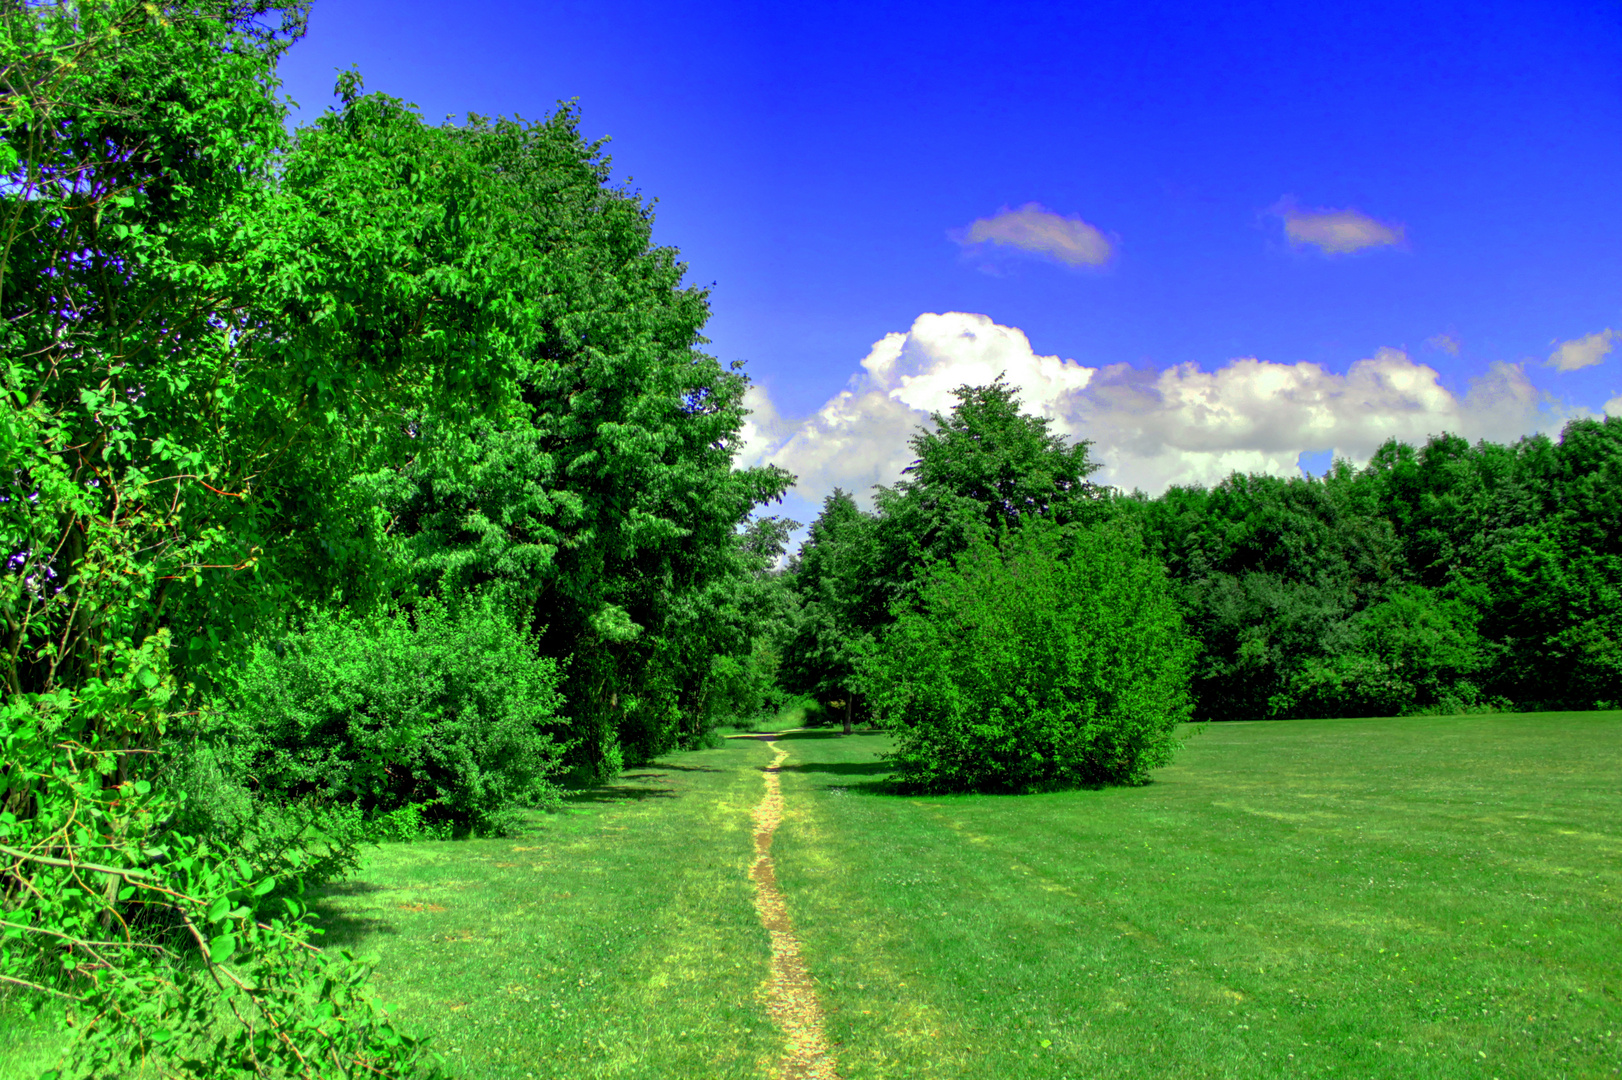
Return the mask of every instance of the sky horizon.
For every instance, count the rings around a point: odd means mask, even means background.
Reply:
[[[539,119],[573,98],[586,137],[609,136],[616,177],[658,201],[654,241],[681,249],[691,283],[713,285],[709,352],[745,366],[755,384],[745,461],[776,461],[802,477],[784,510],[806,521],[835,483],[855,492],[898,478],[910,432],[958,386],[1007,372],[1028,405],[1073,438],[1092,438],[1103,481],[1153,491],[1173,482],[1215,482],[1230,471],[1321,472],[1332,453],[1359,459],[1391,435],[1417,442],[1440,430],[1504,442],[1585,415],[1622,414],[1622,210],[1613,192],[1622,170],[1622,18],[1615,3],[1282,5],[1248,2],[1195,11],[1185,4],[829,4],[791,11],[730,4],[482,5],[476,15],[409,1],[315,0],[308,36],[282,60],[284,86],[305,121],[329,105],[336,69],[357,66],[368,88],[415,102],[429,120],[472,112]]]

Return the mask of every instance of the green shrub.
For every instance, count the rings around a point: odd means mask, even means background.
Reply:
[[[1007,536],[1001,549],[982,539],[960,557],[955,567],[940,567],[923,586],[916,609],[901,612],[868,668],[867,684],[880,719],[897,731],[896,778],[908,786],[930,790],[1036,790],[1078,785],[1146,783],[1151,770],[1166,763],[1179,743],[1176,728],[1190,717],[1189,677],[1193,650],[1161,568],[1144,550],[1137,533],[1117,525],[1067,532],[1037,521]]]
[[[193,832],[183,825],[192,810],[161,774],[142,776],[150,745],[166,733],[176,689],[168,668],[169,634],[163,630],[121,657],[114,680],[90,679],[74,691],[9,695],[0,702],[0,765],[5,807],[0,816],[0,986],[7,987],[0,1024],[23,1023],[53,1042],[52,1027],[68,1033],[51,1076],[440,1077],[420,1041],[398,1031],[366,986],[371,967],[340,950],[320,950],[303,893],[306,886],[354,863],[353,837],[323,835],[306,807],[294,807],[276,821],[248,822],[242,801],[216,797],[213,813],[233,834]]]
[[[259,796],[352,803],[376,817],[411,806],[428,807],[425,817],[483,831],[509,831],[519,808],[546,804],[558,794],[550,779],[560,768],[563,748],[550,733],[563,722],[557,715],[559,673],[553,660],[536,656],[529,638],[494,604],[467,605],[458,610],[426,603],[411,613],[388,612],[366,620],[319,617],[303,632],[257,647],[237,681],[228,723],[245,775],[253,775]]]

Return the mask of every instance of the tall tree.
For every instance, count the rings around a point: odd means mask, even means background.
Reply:
[[[1031,519],[1045,519],[1062,526],[1099,520],[1106,511],[1109,490],[1087,479],[1101,466],[1089,458],[1090,440],[1071,442],[1053,430],[1050,418],[1023,413],[1017,392],[1000,377],[988,386],[962,386],[953,391],[957,402],[949,413],[932,413],[931,427],[922,428],[909,440],[916,457],[894,488],[879,488],[876,503],[882,524],[880,536],[892,598],[927,564],[956,557],[976,536],[991,537]]]
[[[709,591],[745,576],[733,532],[759,505],[780,497],[790,477],[776,468],[733,469],[747,379],[699,350],[709,309],[705,291],[682,285],[684,270],[674,251],[651,243],[652,212],[637,196],[613,186],[602,148],[579,137],[575,112],[566,108],[541,124],[475,120],[437,136],[500,180],[500,220],[514,274],[499,278],[523,298],[527,337],[515,362],[513,389],[482,416],[460,407],[417,412],[392,433],[380,467],[357,483],[386,509],[399,542],[398,572],[402,586],[449,596],[490,589],[524,610],[544,653],[570,658],[565,692],[579,763],[604,772],[662,752],[698,734],[690,726],[707,692],[691,672],[708,669],[714,650],[728,648],[695,617]]]
[[[859,509],[851,495],[838,487],[825,499],[822,510],[789,568],[800,609],[784,647],[783,678],[791,692],[807,694],[826,704],[839,701],[846,735],[852,732],[863,656],[872,643],[877,620],[871,610],[874,518]]]

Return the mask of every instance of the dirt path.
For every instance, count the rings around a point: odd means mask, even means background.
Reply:
[[[778,771],[789,753],[767,737],[767,746],[777,754],[765,771],[765,793],[753,812],[756,858],[749,873],[756,887],[755,904],[761,922],[770,934],[772,949],[771,971],[764,988],[768,1014],[783,1032],[788,1046],[777,1071],[784,1080],[838,1080],[835,1061],[824,1034],[823,1015],[814,987],[803,962],[781,890],[777,886],[770,850],[783,810]]]

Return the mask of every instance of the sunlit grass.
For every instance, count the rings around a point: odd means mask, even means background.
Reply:
[[[768,967],[769,941],[756,919],[746,870],[753,854],[749,810],[760,796],[762,767],[770,757],[761,743],[750,741],[715,750],[681,754],[650,768],[630,770],[613,785],[583,794],[558,813],[539,817],[531,833],[519,839],[388,845],[371,855],[357,879],[331,890],[321,907],[329,929],[326,943],[380,953],[377,992],[398,1005],[405,1025],[431,1034],[454,1072],[469,1077],[760,1077],[781,1047],[756,996]]]
[[[900,797],[881,791],[883,736],[796,738],[783,781],[789,812],[777,840],[778,873],[822,989],[847,1079],[884,1076],[1111,1077],[1600,1077],[1622,1067],[1622,893],[1622,714],[1577,714],[1212,725],[1149,787],[1029,796]]]
[[[1090,1077],[1580,1078],[1622,1075],[1622,712],[1213,725],[1148,787],[1024,796],[905,796],[883,787],[885,735],[803,731],[784,737],[786,814],[774,846],[777,869],[846,1077]],[[518,839],[387,845],[320,903],[331,944],[379,954],[377,986],[409,1026],[432,1033],[454,1074],[473,1078],[769,1077],[783,1047],[759,1000],[769,954],[749,893],[750,820],[770,755],[762,741],[736,738],[719,750],[679,754],[580,797]],[[0,1058],[30,1043],[0,1032]]]

